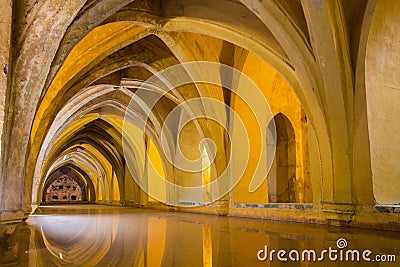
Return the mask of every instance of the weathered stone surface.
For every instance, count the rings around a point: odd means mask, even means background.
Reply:
[[[400,204],[400,193],[399,195],[400,181],[399,177],[400,171],[400,128],[399,119],[400,107],[399,103],[400,95],[400,45],[399,41],[400,37],[400,31],[398,26],[400,23],[399,11],[400,13],[400,3],[398,2],[392,5],[384,1],[377,1],[374,16],[372,17],[371,28],[366,50],[366,57],[365,78],[367,102],[368,120],[368,128],[370,135],[370,144],[373,188],[375,200],[379,204]]]
[[[11,0],[1,0],[0,5],[2,8],[2,14],[0,17],[0,159],[2,156],[2,150],[5,145],[2,143],[3,139],[3,129],[5,110],[5,103],[7,87],[7,83],[9,75],[9,58],[10,50],[11,28],[12,27],[11,20],[11,15],[12,7]],[[2,187],[4,183],[0,183],[0,194],[3,194]],[[0,176],[1,174],[2,168],[0,168]]]

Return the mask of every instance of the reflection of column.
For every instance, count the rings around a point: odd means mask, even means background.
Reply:
[[[216,266],[235,266],[234,258],[231,254],[233,250],[232,244],[236,244],[233,242],[234,236],[230,230],[230,219],[224,220],[218,220],[217,228],[224,230],[214,231],[213,236],[214,244],[213,248],[214,264]]]
[[[147,254],[146,260],[147,266],[163,266],[162,262],[163,260],[166,241],[166,231],[167,223],[166,219],[161,219],[153,217],[148,217],[148,222],[147,243]]]
[[[272,235],[270,236],[270,240],[269,253],[270,253],[272,249],[277,251],[282,249],[283,250],[287,251],[288,254],[285,255],[285,258],[289,258],[287,262],[289,262],[291,267],[292,266],[296,267],[305,266],[303,265],[304,263],[308,264],[306,266],[308,266],[309,261],[301,261],[302,254],[301,256],[302,249],[299,245],[299,241],[295,239],[290,238],[286,238],[285,233],[282,237],[278,235],[279,236]],[[277,253],[275,253],[274,255],[273,253],[273,258],[269,265],[272,267],[278,267],[282,266],[283,262],[278,259]],[[292,261],[289,257],[289,254],[291,250],[295,250],[299,252],[299,260]],[[292,255],[292,257],[296,258],[296,255]]]
[[[173,217],[169,218],[166,223],[166,236],[165,249],[164,254],[169,256],[168,257],[164,257],[162,262],[162,266],[174,266],[174,263],[175,259],[179,257],[178,252],[179,254],[179,240],[177,243],[178,237],[178,230],[179,224],[177,220],[176,219],[177,215]]]
[[[203,254],[202,250],[203,244],[203,234],[202,230],[203,224],[197,221],[192,221],[192,216],[189,216],[176,214],[176,216],[168,217],[166,236],[166,245],[164,254],[169,256],[163,258],[162,266],[196,266],[203,261]]]
[[[204,225],[203,228],[203,266],[206,267],[211,267],[212,265],[212,230],[211,226]]]
[[[25,222],[17,225],[15,229],[13,234],[9,237],[0,238],[0,266],[14,266],[22,263],[27,264],[29,260],[30,255],[25,252],[29,250],[31,231],[29,227]]]
[[[36,232],[33,226],[31,226],[30,229],[31,235],[30,233],[29,246],[29,266],[33,266],[33,263],[38,263],[38,249],[35,242],[37,231]]]

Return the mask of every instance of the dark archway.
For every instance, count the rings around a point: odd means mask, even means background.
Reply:
[[[274,118],[276,130],[276,150],[274,159],[271,170],[268,176],[268,199],[270,203],[297,203],[295,186],[296,182],[296,143],[294,130],[288,118],[280,112]]]
[[[49,178],[44,188],[43,194],[42,201],[47,203],[52,202],[69,202],[82,202],[88,200],[88,190],[85,184],[74,171],[67,167],[62,167],[53,173]]]

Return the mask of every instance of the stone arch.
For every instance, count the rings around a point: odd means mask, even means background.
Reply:
[[[68,148],[69,149],[57,157],[43,176],[32,195],[32,202],[37,205],[37,199],[41,199],[46,182],[54,171],[62,168],[67,167],[74,171],[82,180],[84,180],[89,190],[90,201],[96,201],[109,198],[108,188],[106,185],[108,179],[105,168],[92,152],[78,146]]]
[[[96,193],[95,188],[93,182],[90,177],[86,172],[86,171],[79,167],[79,166],[69,163],[68,163],[64,166],[67,167],[77,174],[86,184],[87,190],[87,199],[89,203],[95,203],[96,201]]]

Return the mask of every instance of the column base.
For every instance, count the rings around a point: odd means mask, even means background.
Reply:
[[[324,202],[326,203],[322,203],[322,210],[327,216],[328,223],[331,225],[338,226],[344,226],[349,225],[352,221],[356,211],[356,207],[354,204],[348,203],[334,203]]]

